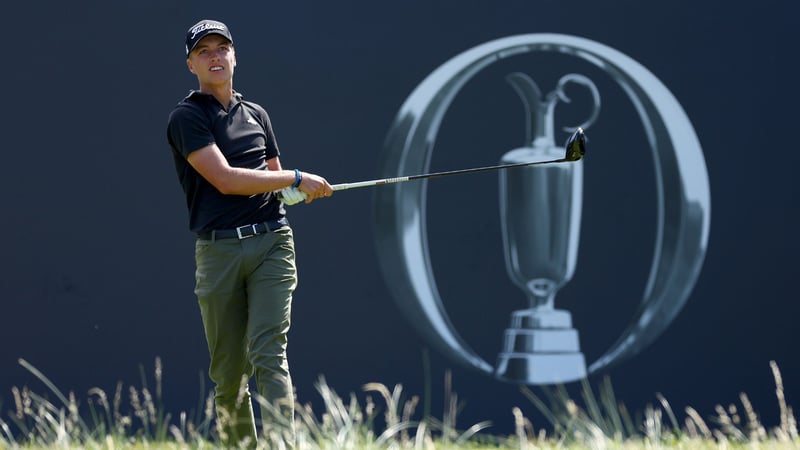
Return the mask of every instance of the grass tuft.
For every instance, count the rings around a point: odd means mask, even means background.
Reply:
[[[740,405],[716,406],[708,421],[692,407],[684,408],[685,416],[681,420],[665,397],[656,393],[657,403],[646,405],[643,412],[633,418],[624,404],[617,400],[610,379],[602,379],[596,392],[586,379],[582,381],[579,400],[572,399],[563,386],[541,388],[539,395],[527,386],[520,387],[521,395],[542,414],[549,425],[537,429],[518,406],[513,408],[514,434],[507,436],[486,434],[491,422],[481,422],[462,429],[456,421],[463,407],[452,387],[452,374],[448,371],[445,375],[444,413],[440,420],[429,415],[428,399],[405,395],[401,384],[390,387],[380,383],[365,383],[366,400],[361,404],[354,393],[341,398],[321,376],[315,385],[325,409],[319,414],[308,404],[296,404],[295,411],[296,448],[300,450],[381,449],[564,449],[577,448],[600,449],[676,448],[687,449],[781,449],[800,448],[796,418],[786,400],[782,377],[776,362],[770,363],[781,421],[771,428],[763,424],[746,394],[739,394]],[[117,385],[112,395],[98,388],[91,388],[82,404],[73,392],[64,394],[41,372],[23,359],[18,362],[41,381],[55,398],[55,403],[27,388],[12,387],[13,407],[0,417],[0,449],[222,449],[215,436],[218,425],[214,417],[212,394],[206,395],[195,418],[182,411],[176,418],[165,412],[161,400],[162,365],[156,358],[155,385],[151,390],[142,372],[142,387]],[[257,448],[272,449],[285,448],[283,432],[289,423],[263,423]],[[258,395],[254,395],[255,402],[268,409],[275,408]],[[424,410],[419,419],[417,409],[421,403]],[[276,409],[272,417],[282,417]]]

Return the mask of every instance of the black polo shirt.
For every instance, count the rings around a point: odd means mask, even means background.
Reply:
[[[168,141],[171,146],[177,174],[185,194],[189,213],[189,228],[195,232],[225,229],[277,219],[286,215],[282,204],[272,192],[250,196],[236,195],[224,195],[206,180],[188,163],[187,158],[190,153],[213,143],[217,145],[231,166],[260,170],[268,170],[266,161],[280,154],[267,112],[259,105],[243,100],[241,94],[235,93],[228,111],[211,95],[193,91],[174,108],[169,117],[167,132]]]

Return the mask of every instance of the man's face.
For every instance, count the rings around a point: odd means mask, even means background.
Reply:
[[[232,43],[222,36],[215,34],[210,34],[199,41],[190,54],[187,63],[190,71],[198,76],[201,85],[213,85],[228,82],[232,79],[236,62],[235,54]]]

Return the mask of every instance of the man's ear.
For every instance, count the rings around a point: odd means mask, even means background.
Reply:
[[[192,63],[189,58],[186,60],[188,68],[191,73],[195,74],[195,71]]]

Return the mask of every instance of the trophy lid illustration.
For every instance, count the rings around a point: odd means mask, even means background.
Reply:
[[[564,158],[569,161],[574,161],[582,158],[585,153],[585,137],[583,130],[587,129],[598,118],[600,106],[600,99],[598,90],[589,78],[579,74],[569,74],[560,78],[556,89],[546,95],[542,94],[541,90],[531,77],[521,72],[515,72],[507,75],[506,79],[518,94],[523,103],[525,114],[525,147],[509,152],[521,154],[519,159],[529,158],[534,159],[542,155],[559,157],[565,148],[567,153]],[[577,127],[563,127],[564,131],[571,133],[564,148],[555,146],[555,109],[559,101],[566,103],[572,103],[571,99],[566,95],[565,88],[569,83],[579,84],[589,89],[594,105],[590,117]]]

